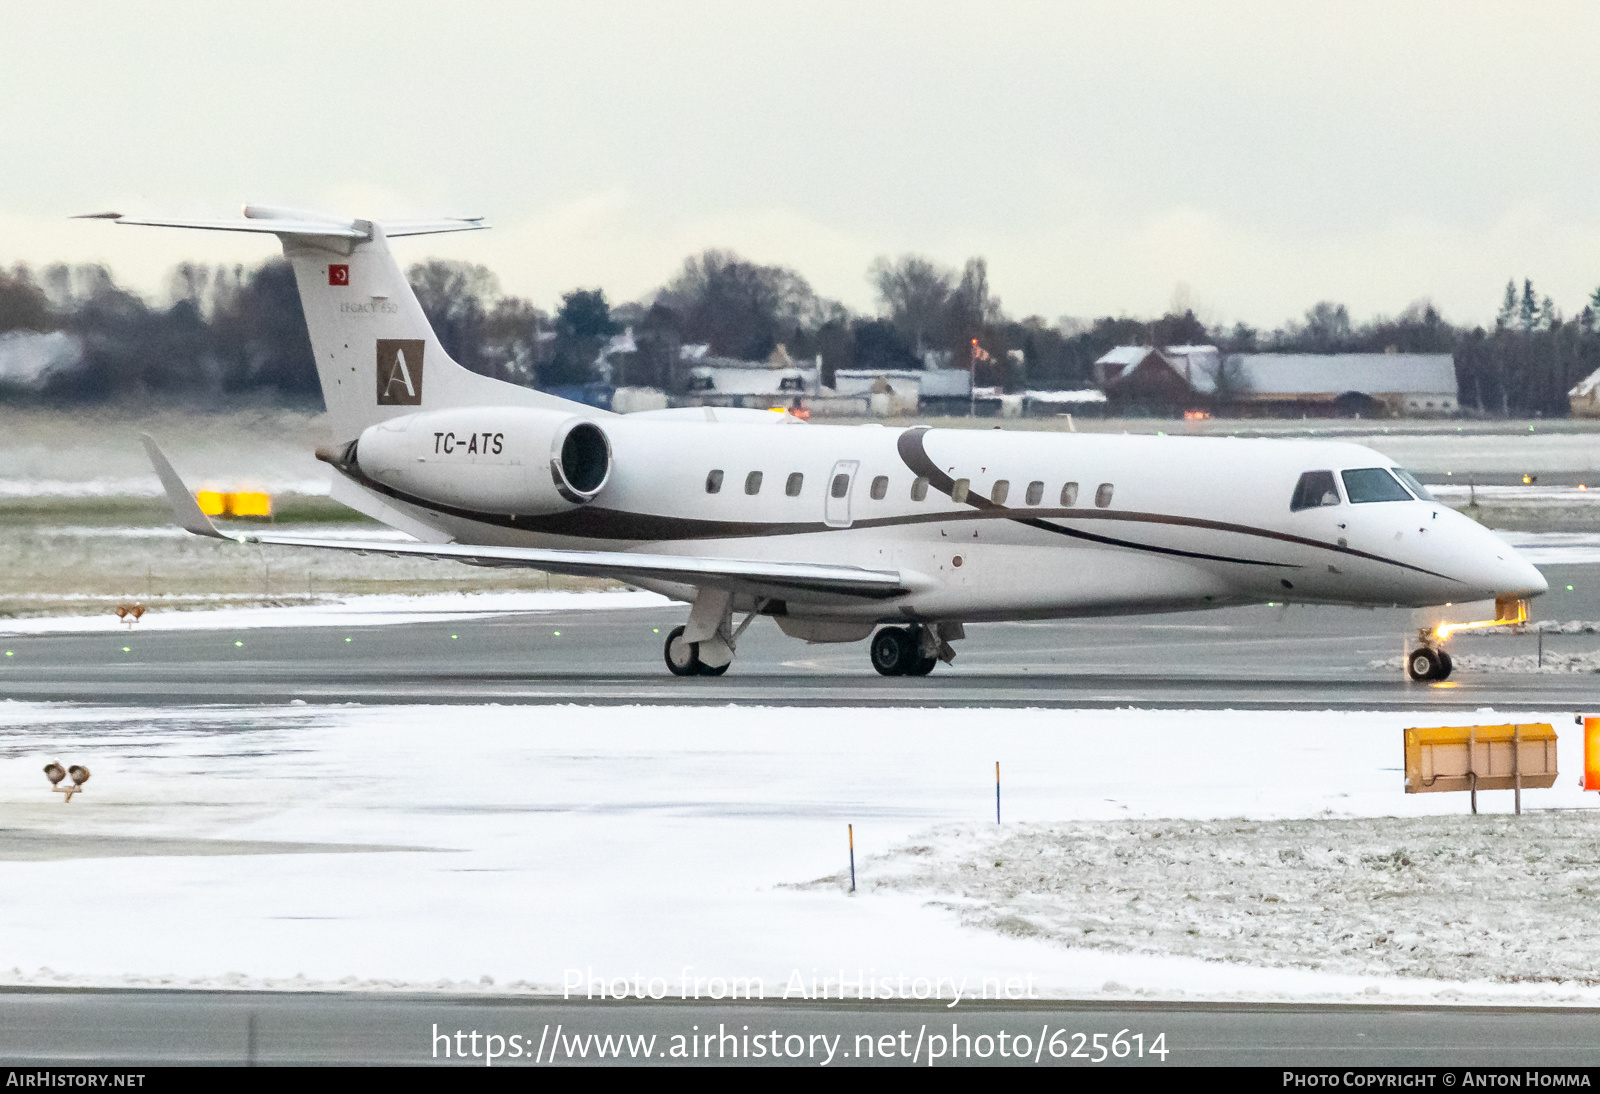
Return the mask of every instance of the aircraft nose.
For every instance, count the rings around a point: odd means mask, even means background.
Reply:
[[[1514,557],[1513,562],[1516,572],[1514,582],[1517,586],[1513,591],[1523,598],[1537,597],[1548,591],[1549,585],[1548,581],[1536,567],[1519,557]]]
[[[1504,556],[1496,559],[1490,583],[1493,594],[1497,597],[1514,597],[1526,599],[1541,595],[1549,589],[1548,581],[1538,569],[1512,550],[1506,550],[1500,553]]]

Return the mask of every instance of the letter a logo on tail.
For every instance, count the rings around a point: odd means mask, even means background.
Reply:
[[[422,398],[424,341],[419,339],[377,339],[376,359],[377,403],[381,405],[421,405]]]

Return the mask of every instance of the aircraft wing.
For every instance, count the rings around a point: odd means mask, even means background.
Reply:
[[[178,525],[195,534],[250,543],[342,550],[405,557],[448,559],[481,566],[523,567],[576,576],[653,579],[690,585],[730,588],[771,596],[810,592],[885,600],[914,590],[900,572],[818,563],[798,563],[620,552],[609,552],[371,540],[328,539],[271,533],[228,534],[219,530],[201,511],[193,496],[149,434],[140,437],[161,480]]]

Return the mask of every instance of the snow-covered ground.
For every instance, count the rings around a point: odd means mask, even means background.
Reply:
[[[1518,531],[1502,530],[1496,533],[1517,549],[1526,560],[1535,565],[1593,564],[1600,561],[1600,534],[1593,533]]]
[[[1397,713],[582,707],[303,707],[136,710],[0,703],[0,982],[559,989],[572,976],[661,978],[759,976],[771,998],[795,975],[966,979],[969,994],[986,978],[1027,977],[1040,995],[1090,995],[1108,990],[1224,997],[1600,1000],[1600,989],[1573,962],[1594,948],[1558,937],[1581,927],[1594,857],[1572,833],[1600,816],[1576,784],[1582,744],[1568,712],[1426,716],[1428,721],[1554,721],[1564,771],[1555,789],[1526,792],[1523,818],[1468,817],[1465,794],[1403,795],[1401,729],[1416,717]],[[993,899],[992,923],[941,885],[893,887],[910,859],[953,873],[989,854],[996,760],[1004,773],[1004,838],[1069,832],[1051,871],[1015,871],[1008,880],[1047,899],[1033,933],[1016,930],[1014,906]],[[1529,894],[1516,905],[1528,928],[1503,971],[1463,950],[1499,890]],[[1315,945],[1326,916],[1369,917],[1408,946],[1406,960],[1351,964],[1348,938]],[[49,792],[40,768],[51,757],[93,769],[87,791],[68,805]],[[1450,872],[1424,857],[1442,849],[1456,872],[1451,898],[1405,886]],[[860,892],[851,897],[834,881],[847,871],[846,824],[854,824]],[[1216,950],[1163,925],[1176,901]],[[1111,921],[1087,946],[1065,930],[1087,914]],[[1348,818],[1435,818],[1402,830]],[[1510,793],[1483,793],[1486,812],[1509,812]],[[1263,893],[1248,920],[1229,891]],[[1367,907],[1335,893],[1363,876]],[[1069,887],[1091,884],[1081,905]]]
[[[1600,486],[1590,490],[1587,486],[1546,486],[1524,485],[1484,486],[1469,487],[1465,484],[1437,484],[1428,487],[1429,492],[1439,499],[1453,505],[1465,506],[1475,501],[1481,505],[1507,506],[1522,505],[1534,507],[1600,505]]]
[[[1593,810],[1560,810],[1531,816],[1370,818],[1271,820],[1145,820],[958,826],[940,829],[874,862],[872,885],[947,903],[963,922],[1022,937],[1041,936],[1071,946],[1363,974],[1532,982],[1565,980],[1600,986],[1600,936],[1587,929],[1589,911],[1600,889],[1600,816]]]

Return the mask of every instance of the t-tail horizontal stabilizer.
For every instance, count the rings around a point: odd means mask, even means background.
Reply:
[[[353,239],[368,239],[372,237],[371,222],[338,217],[315,212],[258,205],[245,205],[242,218],[204,218],[200,219],[132,217],[115,212],[85,214],[72,218],[107,220],[120,225],[163,227],[218,231],[233,231],[265,234]],[[467,217],[426,220],[377,222],[386,238],[392,238],[488,229],[483,217]]]

